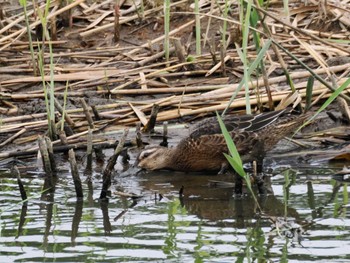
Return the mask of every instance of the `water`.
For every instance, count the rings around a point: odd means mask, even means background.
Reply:
[[[85,181],[86,177],[82,176],[84,183],[84,201],[76,202],[73,182],[67,170],[59,174],[54,193],[42,193],[43,177],[37,175],[23,174],[23,180],[29,199],[27,206],[21,204],[16,178],[7,173],[0,175],[0,207],[1,211],[0,228],[0,262],[200,262],[241,262],[269,260],[275,262],[350,262],[350,217],[347,184],[338,182],[331,178],[332,173],[327,164],[321,164],[316,167],[301,168],[296,167],[285,173],[279,173],[271,178],[272,193],[265,197],[258,197],[265,214],[258,216],[255,203],[250,194],[240,198],[234,197],[232,187],[214,187],[209,180],[232,181],[231,177],[226,175],[220,176],[163,172],[136,175],[132,172],[116,176],[108,203],[98,201],[101,189],[101,176],[97,169],[93,174],[94,181],[90,184]],[[120,192],[136,195],[140,198],[121,196]],[[285,188],[286,174],[290,180],[289,186]],[[178,197],[180,188],[183,187],[183,198]],[[275,229],[278,220],[279,230]]]

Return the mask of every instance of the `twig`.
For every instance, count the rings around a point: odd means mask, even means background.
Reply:
[[[158,112],[160,107],[158,104],[154,104],[152,108],[151,114],[149,119],[147,123],[143,129],[143,132],[152,132],[154,129],[156,123],[157,117]]]
[[[82,105],[83,111],[85,115],[88,122],[90,128],[93,129],[94,127],[94,123],[90,113],[89,110],[88,106],[83,98],[80,100]]]
[[[111,184],[111,176],[113,169],[118,157],[122,151],[125,143],[126,138],[128,133],[128,129],[124,129],[124,132],[116,148],[115,149],[114,153],[110,158],[103,172],[103,183],[101,192],[100,197],[100,199],[104,199],[107,197],[107,193],[108,189]]]
[[[68,153],[69,153],[69,159],[71,170],[72,175],[74,183],[77,199],[79,199],[83,198],[83,193],[82,186],[78,170],[74,150],[72,149],[70,149]]]

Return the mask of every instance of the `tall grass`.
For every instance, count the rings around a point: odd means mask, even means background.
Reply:
[[[259,64],[263,68],[263,62],[262,58],[266,55],[265,54],[271,43],[271,39],[263,46],[265,47],[260,48],[260,37],[255,31],[253,35],[258,55],[256,59],[251,64],[248,58],[248,46],[250,30],[251,22],[253,27],[257,25],[259,18],[257,13],[254,9],[252,13],[252,8],[253,0],[248,0],[246,1],[242,0],[238,2],[239,14],[239,19],[242,26],[242,47],[236,46],[237,52],[243,65],[243,70],[244,76],[238,87],[231,97],[231,98],[226,108],[223,113],[224,115],[243,86],[244,86],[245,90],[246,108],[246,113],[251,114],[250,96],[249,93],[250,92],[249,87],[250,77],[253,72],[257,68]],[[224,14],[226,14],[228,6],[226,0]],[[224,19],[224,28],[226,31],[225,25],[226,19]],[[222,40],[224,43],[224,34]]]
[[[265,54],[270,46],[272,41],[273,40],[268,40],[265,44],[261,49],[256,58],[253,62],[249,67],[246,73],[249,77],[250,76],[260,63],[260,61],[264,58]],[[237,88],[231,97],[229,102],[224,111],[222,115],[225,115],[230,106],[237,95],[243,86],[244,85],[246,85],[246,83],[244,79],[242,79]],[[241,53],[241,52],[237,50],[241,57],[245,55]],[[249,96],[245,98],[248,99],[248,102],[250,106],[249,100]],[[249,85],[247,84],[248,85],[246,88],[248,87],[249,90]]]
[[[220,127],[226,143],[228,148],[229,154],[224,153],[224,155],[228,161],[229,163],[238,175],[239,176],[241,176],[246,183],[248,189],[252,195],[260,211],[261,211],[261,209],[256,197],[253,191],[251,181],[249,175],[245,172],[241,158],[233,140],[231,137],[230,133],[227,131],[226,127],[218,113],[217,112],[217,116]]]
[[[229,2],[230,1],[226,0],[225,1],[223,16],[224,20],[223,20],[222,37],[222,46],[226,51],[226,44],[227,46],[226,42],[227,28],[227,19],[229,6]]]
[[[34,75],[37,76],[38,74],[37,70],[37,66],[35,58],[35,53],[34,51],[32,38],[31,31],[29,23],[29,20],[27,12],[27,1],[25,0],[19,0],[20,5],[23,7],[25,19],[26,26],[28,35],[28,39],[30,51],[32,61],[33,71]]]
[[[321,106],[311,118],[307,121],[300,127],[298,129],[295,133],[307,125],[315,119],[317,115],[327,108],[350,84],[350,78],[348,78],[345,82],[336,89],[332,94]]]
[[[66,110],[67,95],[68,93],[69,82],[67,80],[64,94],[63,107],[63,109],[61,121],[61,131],[65,130],[64,129],[64,125]]]
[[[39,8],[37,10],[43,30],[42,40],[42,46],[38,45],[39,52],[38,53],[38,64],[39,70],[41,77],[43,86],[43,90],[45,97],[45,101],[47,116],[49,135],[51,139],[54,139],[54,129],[55,113],[54,98],[55,100],[54,89],[55,85],[54,80],[54,71],[53,50],[50,35],[48,31],[48,22],[47,17],[49,13],[49,9],[51,4],[51,0],[47,0],[45,5],[44,12]],[[36,55],[32,43],[31,31],[29,25],[27,13],[27,0],[20,0],[20,3],[23,8],[25,17],[26,17],[27,30],[30,46],[30,51],[33,62],[33,67],[35,67],[35,57]],[[49,54],[50,82],[47,84],[45,80],[45,51],[46,41],[49,48]]]
[[[283,0],[283,4],[285,16],[287,18],[288,22],[290,21],[290,17],[289,6],[289,0]]]
[[[246,112],[247,114],[251,114],[251,109],[249,93],[249,85],[250,75],[248,72],[249,65],[248,60],[248,47],[250,20],[252,5],[252,0],[248,0],[246,3],[244,18],[242,22],[243,22],[243,28],[242,32],[243,36],[242,45],[242,49],[243,53],[241,59],[243,63],[243,70],[244,74],[243,78],[245,90],[246,106]],[[242,1],[241,7],[245,6],[245,2]]]
[[[169,52],[170,48],[170,41],[169,37],[170,27],[170,0],[165,0],[164,3],[164,36],[165,34],[164,41],[164,47],[165,57],[166,61],[169,61],[169,56],[170,56]]]
[[[200,21],[199,6],[199,0],[195,0],[195,25],[196,43],[196,55],[199,56],[201,55],[201,25]]]
[[[263,75],[263,79],[265,83],[266,92],[269,99],[269,107],[271,110],[275,107],[274,106],[272,99],[271,91],[270,91],[267,78],[268,78],[266,71],[265,63],[263,59],[261,60],[260,61],[259,66],[256,71],[256,78],[258,78],[262,75]],[[258,28],[260,21],[263,25],[263,21],[261,21],[258,11],[254,8],[251,13],[250,19],[250,23],[252,28]],[[253,41],[255,45],[256,51],[258,53],[259,53],[261,49],[261,45],[263,42],[261,38],[260,32],[253,30],[252,31]],[[260,5],[261,6],[263,4],[263,0],[258,0],[254,2]],[[259,95],[259,88],[256,88],[257,98]],[[262,105],[258,105],[260,109],[261,107],[262,109]]]

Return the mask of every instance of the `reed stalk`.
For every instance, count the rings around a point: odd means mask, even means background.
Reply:
[[[66,106],[67,98],[69,82],[67,80],[66,84],[65,93],[64,91],[63,107],[63,111],[61,121],[61,131],[65,130],[64,129],[65,118],[66,110]]]
[[[227,18],[228,14],[229,4],[228,0],[225,0],[224,10],[223,15],[224,21],[223,19],[222,36],[222,44],[225,51],[227,47],[226,41],[227,29]]]
[[[39,68],[42,79],[43,88],[45,96],[45,100],[47,113],[49,136],[54,141],[54,129],[53,125],[55,118],[55,108],[54,104],[55,96],[54,70],[53,50],[50,36],[47,28],[48,24],[48,19],[49,9],[51,2],[50,0],[47,0],[44,11],[43,13],[39,8],[38,13],[43,30],[43,41],[41,51],[39,56],[40,66]],[[44,58],[44,54],[45,46],[46,40],[49,48],[49,61],[50,77],[49,90],[47,87],[46,82],[44,78],[45,77],[44,64],[45,63]]]
[[[170,0],[165,0],[164,5],[164,45],[165,57],[166,61],[169,61],[170,51],[169,52],[170,48]]]
[[[242,79],[235,91],[231,97],[227,106],[223,112],[222,115],[226,115],[225,114],[230,107],[233,101],[241,89],[243,85],[248,85],[245,88],[246,109],[247,113],[248,114],[247,104],[248,103],[249,105],[249,110],[250,108],[251,102],[248,93],[248,97],[247,96],[247,89],[249,93],[249,83],[245,81],[247,80],[245,79],[246,78]],[[253,71],[257,68],[260,62],[263,58],[265,54],[270,46],[272,41],[268,40],[258,54],[257,58],[256,58],[244,74],[246,75],[244,76],[250,76]],[[248,101],[247,102],[247,97],[248,99]]]
[[[27,29],[28,39],[30,51],[31,58],[32,62],[33,70],[34,75],[36,76],[38,75],[37,68],[37,64],[35,58],[35,53],[34,51],[32,38],[29,21],[27,10],[27,1],[25,0],[19,0],[20,5],[23,7],[24,14],[25,18],[26,27]]]
[[[195,25],[196,43],[196,55],[199,56],[201,55],[201,26],[200,21],[199,4],[199,0],[195,0]]]
[[[248,62],[248,46],[250,21],[251,12],[252,4],[252,0],[248,0],[245,9],[245,14],[243,22],[243,29],[242,34],[243,32],[242,50],[243,56],[242,55],[243,69],[244,74],[243,78],[245,90],[246,108],[246,112],[247,114],[251,114],[251,109],[249,93],[249,84],[250,78]]]

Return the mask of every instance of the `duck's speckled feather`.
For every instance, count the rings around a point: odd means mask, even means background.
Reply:
[[[228,131],[240,130],[243,131],[255,132],[267,126],[275,121],[282,115],[292,110],[288,108],[283,110],[263,113],[256,115],[244,115],[240,116],[234,115],[227,115],[222,118]],[[190,137],[195,138],[207,134],[217,134],[221,133],[220,127],[216,117],[209,117],[195,125],[191,132]]]
[[[169,169],[183,171],[202,171],[206,170],[213,171],[219,171],[228,162],[223,154],[228,151],[225,140],[222,134],[216,117],[207,119],[199,124],[192,132],[190,136],[180,141],[176,147],[168,149],[163,147],[156,147],[148,157],[139,161],[139,167],[153,170],[158,169]],[[233,116],[228,116],[224,118],[224,122],[244,162],[255,160],[264,157],[265,153],[273,148],[275,144],[302,124],[309,115],[296,115],[286,114],[287,110],[272,112],[257,115]]]

